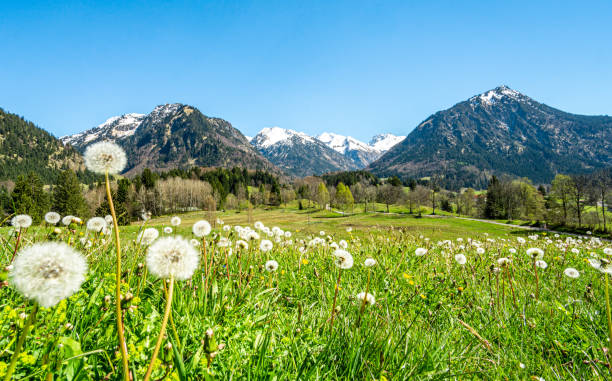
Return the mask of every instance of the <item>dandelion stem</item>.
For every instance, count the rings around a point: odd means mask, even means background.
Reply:
[[[13,374],[16,367],[18,358],[21,351],[26,338],[28,335],[31,328],[35,322],[39,304],[35,303],[28,319],[26,322],[17,342],[16,346],[9,365],[7,369],[5,374],[4,381],[9,381]]]
[[[605,277],[605,288],[606,304],[606,308],[608,327],[609,334],[608,353],[609,363],[612,356],[612,317],[610,304],[609,289],[609,276],[606,272]]]
[[[361,319],[362,318],[366,303],[369,290],[370,282],[370,274],[371,272],[369,268],[368,271],[368,275],[366,289],[362,303],[360,309],[359,317],[357,323],[357,327],[359,327]]]
[[[330,332],[331,332],[333,328],[333,324],[335,315],[335,311],[337,298],[342,271],[342,269],[339,269],[339,272],[336,285],[335,288],[334,298],[331,313],[330,328]]]
[[[539,280],[536,262],[536,260],[534,257],[533,265],[535,276],[536,292],[535,294],[536,302],[539,298]]]
[[[122,357],[123,377],[125,381],[130,381],[129,373],[130,374],[129,370],[127,346],[125,341],[121,304],[121,291],[120,287],[121,283],[121,255],[119,231],[117,219],[111,193],[108,171],[105,172],[106,192],[110,210],[113,220],[116,245],[116,312],[118,336],[120,351]]]
[[[172,300],[174,287],[174,278],[171,276],[166,303],[165,310],[159,335],[157,339],[153,354],[152,356],[143,381],[147,381],[150,379],[153,369],[155,361],[162,343],[165,332],[171,309]]]
[[[21,240],[22,232],[23,228],[19,228],[19,230],[15,245],[13,253],[10,262],[9,260],[9,264],[12,263],[15,257],[18,250],[19,245]]]

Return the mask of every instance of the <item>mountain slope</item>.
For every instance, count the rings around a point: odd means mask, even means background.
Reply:
[[[19,175],[32,171],[38,174],[45,183],[53,182],[59,170],[68,168],[77,171],[84,170],[83,160],[77,151],[70,147],[64,146],[60,140],[17,115],[6,112],[0,108],[0,180],[10,179],[14,180]]]
[[[273,163],[288,173],[298,176],[318,175],[323,173],[355,169],[359,167],[350,159],[330,148],[317,139],[296,131],[274,127],[262,129],[251,141],[254,147]]]
[[[316,137],[329,147],[342,154],[354,161],[359,168],[363,168],[380,157],[385,152],[405,138],[405,136],[397,136],[387,133],[374,136],[371,140],[369,144],[367,144],[349,136],[345,136],[333,133],[325,132]]]
[[[455,187],[464,186],[483,186],[489,174],[505,174],[529,178],[535,182],[549,182],[556,173],[577,173],[612,165],[612,117],[576,115],[564,112],[540,103],[504,85],[461,102],[446,110],[435,113],[420,124],[409,134],[407,138],[370,165],[367,169],[380,176],[395,175],[406,177],[420,177],[440,174],[446,177],[446,183]]]
[[[103,123],[89,130],[69,136],[64,136],[61,139],[64,144],[69,144],[78,150],[83,152],[86,146],[102,140],[120,140],[133,135],[140,124],[145,118],[144,114],[131,113],[126,115],[112,117],[108,119]]]
[[[207,167],[229,167],[238,166],[249,169],[258,169],[279,172],[276,168],[249,144],[245,137],[228,122],[222,119],[207,117],[194,107],[181,104],[166,104],[155,108],[152,112],[145,117],[132,135],[118,141],[124,148],[128,156],[128,163],[127,174],[137,173],[145,168],[164,170],[180,167],[202,166]]]

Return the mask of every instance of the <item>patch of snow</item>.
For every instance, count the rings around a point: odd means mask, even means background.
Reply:
[[[394,146],[404,140],[407,136],[398,136],[388,133],[380,134],[375,136],[370,140],[369,145],[379,152],[386,152]]]
[[[345,136],[333,133],[325,132],[317,136],[318,141],[319,140],[329,147],[340,153],[344,154],[348,151],[358,150],[359,151],[370,152],[374,152],[373,148],[362,142],[354,138],[349,136]]]
[[[275,126],[276,127],[267,127],[263,129],[253,138],[252,143],[257,146],[263,148],[267,148],[278,143],[283,143],[292,144],[292,138],[297,137],[306,142],[315,143],[316,140],[304,133]]]

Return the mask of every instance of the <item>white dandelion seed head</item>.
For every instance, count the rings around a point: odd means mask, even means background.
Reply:
[[[76,224],[82,224],[82,222],[83,222],[81,218],[75,216],[72,218],[72,222]]]
[[[217,218],[216,221],[217,224],[222,225],[224,224],[224,221],[219,218]]]
[[[230,225],[226,225],[224,226],[223,227],[223,231],[228,232],[231,230],[231,226]]]
[[[242,240],[238,240],[237,242],[236,240],[236,248],[241,249],[247,250],[249,247],[248,243],[246,241]]]
[[[367,258],[364,262],[364,266],[367,267],[374,267],[372,266],[376,265],[376,260],[372,258]]]
[[[517,237],[517,242],[519,242],[521,244],[527,243],[526,242],[525,238],[521,237]]]
[[[324,236],[325,234],[325,232],[324,231],[320,231],[319,234],[320,236]]]
[[[352,226],[351,228],[350,226],[346,228],[346,232],[350,232],[348,233],[352,232],[353,228],[352,230]]]
[[[77,251],[63,242],[46,242],[32,245],[21,250],[16,257],[9,275],[11,284],[26,298],[35,300],[41,306],[47,308],[52,307],[60,301],[72,295],[79,290],[87,272],[87,263],[84,257]]]
[[[17,229],[22,229],[30,227],[32,224],[32,219],[29,215],[25,214],[15,215],[11,220],[11,225]]]
[[[454,256],[456,262],[461,265],[465,265],[467,261],[467,259],[465,255],[463,254],[458,254]]]
[[[196,247],[200,246],[200,242],[199,241],[195,239],[192,239],[189,241],[192,246]]]
[[[415,251],[415,255],[418,256],[422,256],[424,255],[429,251],[425,248],[417,248]]]
[[[517,250],[513,248],[509,248],[509,252],[512,254],[514,254],[518,251]]]
[[[481,247],[478,247],[476,250],[477,253],[482,255],[483,254],[485,253],[485,249]]]
[[[335,258],[335,265],[341,269],[350,269],[353,265],[354,261],[352,256],[348,251],[341,249],[336,249],[333,253],[333,254]]]
[[[166,227],[164,227],[163,232],[166,234],[171,234],[173,232],[173,228],[168,226]]]
[[[271,272],[273,272],[277,270],[279,266],[278,262],[274,260],[270,260],[265,263],[265,267],[266,271]]]
[[[73,221],[75,217],[71,215],[67,215],[62,218],[62,224],[66,226],[67,226],[74,222]]]
[[[374,305],[375,303],[375,298],[372,294],[363,292],[360,293],[356,295],[356,299],[357,299],[361,302],[365,301],[367,305]]]
[[[537,268],[545,269],[549,266],[548,265],[544,260],[536,260],[535,264]]]
[[[228,247],[231,243],[231,242],[228,238],[224,237],[222,237],[218,240],[217,245],[219,247]]]
[[[329,246],[331,248],[335,249],[339,249],[340,247],[336,242],[332,242]]]
[[[571,252],[575,254],[579,254],[580,252],[578,248],[573,248],[572,247]]]
[[[172,226],[179,226],[181,223],[181,218],[177,216],[173,216],[170,221],[170,222]]]
[[[260,249],[262,252],[266,252],[271,250],[273,247],[273,243],[269,240],[263,239],[260,244]]]
[[[86,167],[93,172],[101,174],[105,174],[107,172],[110,174],[118,174],[124,169],[127,163],[126,155],[123,149],[115,143],[108,141],[102,141],[88,146],[84,154],[84,159]]]
[[[533,258],[540,259],[542,259],[544,255],[544,251],[542,249],[538,248],[530,248],[526,250],[526,254]]]
[[[612,256],[612,248],[608,247],[607,247],[603,249],[603,252],[604,254]]]
[[[109,223],[109,225],[113,224],[113,219],[112,215],[106,215],[104,218],[108,225]]]
[[[252,241],[253,240],[258,240],[260,239],[260,235],[256,232],[254,231],[250,231],[247,235],[246,237],[247,239]]]
[[[106,228],[107,224],[105,219],[101,217],[93,217],[87,221],[86,228],[88,230],[100,233],[104,228]]]
[[[61,215],[56,212],[50,211],[45,214],[44,218],[47,223],[53,225],[57,224],[61,219]]]
[[[347,241],[345,240],[340,240],[339,242],[339,246],[344,249],[347,249],[348,245]]]
[[[173,277],[177,280],[186,280],[190,278],[198,266],[199,260],[199,252],[184,238],[177,235],[172,237],[163,237],[155,241],[148,249],[146,260],[147,266],[151,274],[159,278],[166,279]]]
[[[568,277],[574,279],[579,277],[580,275],[579,271],[574,268],[567,268],[564,270],[564,274]]]
[[[140,244],[141,245],[145,246],[149,245],[155,241],[159,236],[159,231],[155,228],[150,227],[146,229],[139,233],[137,240]]]
[[[285,238],[291,238],[292,234],[290,231],[285,231],[284,234]]]
[[[260,221],[256,221],[254,224],[254,227],[259,230],[262,230],[264,228],[264,224]]]
[[[211,226],[209,222],[205,220],[201,220],[194,223],[194,224],[192,228],[193,234],[198,237],[203,237],[209,235],[211,231]]]
[[[503,266],[507,265],[511,263],[511,260],[509,258],[504,257],[497,259],[497,261],[498,265]]]

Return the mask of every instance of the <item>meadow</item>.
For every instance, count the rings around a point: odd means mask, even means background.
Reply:
[[[144,379],[166,312],[171,282],[152,275],[146,258],[151,243],[138,233],[154,227],[161,237],[185,236],[199,253],[198,266],[188,280],[175,280],[172,301],[160,351],[152,366],[151,379],[373,379],[606,379],[610,377],[605,287],[611,243],[590,237],[565,237],[474,221],[443,218],[416,218],[402,215],[360,214],[346,216],[331,212],[288,209],[255,210],[251,213],[187,213],[172,221],[171,215],[120,228],[122,269],[120,305],[132,380]],[[10,264],[19,237],[18,251],[44,241],[64,242],[84,255],[89,266],[79,291],[49,308],[40,307],[16,362],[14,379],[82,380],[121,379],[124,373],[118,344],[115,308],[115,259],[114,230],[108,225],[98,233],[76,220],[68,224],[1,228],[1,263]],[[19,293],[10,281],[4,281],[0,290],[0,376],[4,377],[17,344],[36,304]],[[214,229],[202,238],[194,235],[193,223],[209,218]]]

